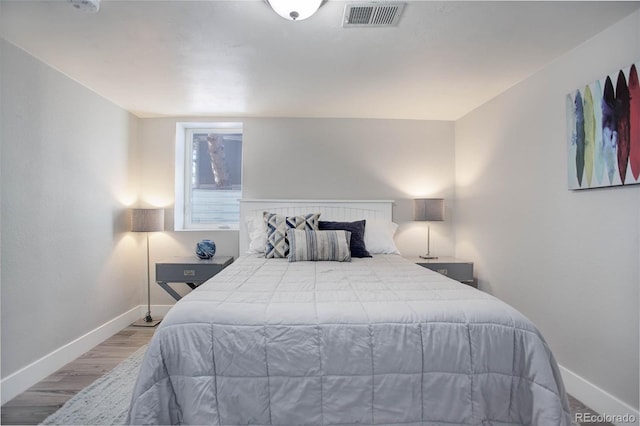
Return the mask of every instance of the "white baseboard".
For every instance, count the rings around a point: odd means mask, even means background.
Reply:
[[[623,422],[617,423],[613,421],[611,422],[617,425],[634,425],[638,426],[640,421],[640,414],[638,410],[605,391],[564,367],[559,366],[567,392],[593,410],[602,415],[614,416],[617,415],[630,417],[633,416],[634,422]]]
[[[4,404],[29,388],[99,344],[144,316],[146,312],[147,306],[141,305],[135,307],[82,336],[9,375],[0,381],[1,404]],[[158,305],[152,307],[152,314],[158,318],[162,318],[173,305]]]

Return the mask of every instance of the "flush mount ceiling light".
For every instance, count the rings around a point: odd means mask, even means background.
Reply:
[[[322,4],[323,0],[265,0],[277,14],[286,19],[295,21],[307,19],[315,13]]]

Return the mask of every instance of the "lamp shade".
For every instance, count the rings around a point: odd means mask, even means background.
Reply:
[[[164,209],[131,209],[131,232],[155,232],[164,230]]]
[[[438,198],[427,198],[425,199],[414,199],[414,212],[413,219],[416,221],[444,221],[444,199]]]
[[[322,0],[267,0],[268,3],[277,14],[286,19],[291,20],[303,20],[310,17],[318,10],[322,3]]]

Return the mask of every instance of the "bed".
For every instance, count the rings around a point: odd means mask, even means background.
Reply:
[[[134,391],[128,418],[129,424],[302,425],[354,424],[379,425],[571,425],[571,419],[563,383],[551,351],[534,325],[515,309],[489,295],[407,261],[396,254],[376,254],[343,262],[291,262],[284,258],[265,258],[264,254],[242,255],[236,262],[178,302],[165,317],[149,345]],[[254,200],[241,202],[242,224],[260,218],[263,211],[292,216],[316,211],[325,219],[335,221],[366,220],[368,225],[390,223],[392,202],[280,201]],[[240,253],[245,253],[251,248],[251,229],[240,229]]]

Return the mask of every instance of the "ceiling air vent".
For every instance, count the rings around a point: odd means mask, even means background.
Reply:
[[[344,18],[343,21],[343,27],[369,27],[396,26],[405,4],[406,3],[393,3],[389,2],[369,3],[362,3],[345,4]]]

